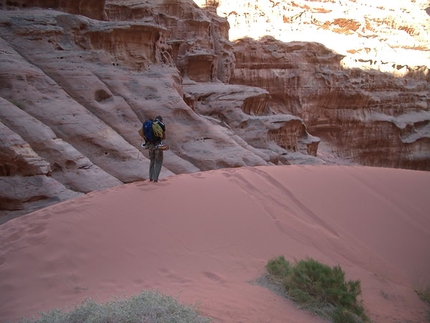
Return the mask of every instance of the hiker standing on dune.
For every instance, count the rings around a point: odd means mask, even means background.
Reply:
[[[166,139],[166,130],[165,125],[161,116],[157,116],[154,120],[153,125],[153,129],[155,134],[155,138],[150,142],[147,143],[149,151],[150,164],[149,171],[149,175],[150,181],[158,182],[159,175],[162,167],[163,161],[163,149],[164,145],[161,141]]]

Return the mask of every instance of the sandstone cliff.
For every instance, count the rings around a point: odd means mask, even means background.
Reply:
[[[336,8],[345,8],[345,4],[359,6],[361,1],[283,1],[257,1],[246,10],[238,5],[234,12],[232,2],[177,0],[162,1],[112,0],[71,1],[25,0],[3,0],[0,15],[0,128],[3,139],[0,143],[0,215],[19,215],[40,207],[89,192],[147,178],[148,161],[147,152],[141,150],[137,130],[145,119],[160,114],[165,118],[170,151],[166,153],[162,176],[228,167],[302,163],[359,163],[367,165],[430,170],[430,129],[428,56],[429,44],[427,40],[429,21],[425,3],[403,1],[408,14],[400,19],[375,17],[345,18],[345,9],[340,17]],[[336,48],[303,38],[293,41],[276,39],[275,17],[281,17],[283,28],[304,32],[306,26],[332,34],[375,39],[382,43],[382,35],[394,35],[399,53],[403,49],[411,59],[383,64],[373,56],[375,48],[363,46]],[[237,34],[241,19],[256,32],[234,40],[228,33]],[[385,14],[393,9],[379,6],[379,13]],[[264,38],[252,39],[263,30]],[[246,21],[251,13],[256,20]],[[416,17],[413,27],[407,23]],[[297,10],[303,13],[296,19]]]
[[[301,118],[311,134],[320,137],[323,143],[331,146],[330,150],[339,156],[365,165],[419,169],[429,170],[429,73],[430,59],[429,50],[430,2],[398,0],[392,1],[286,1],[257,0],[252,3],[222,0],[218,2],[218,14],[228,19],[232,28],[230,38],[235,39],[234,50],[236,63],[231,82],[262,87],[269,91],[272,97],[268,103],[276,113],[292,114]],[[196,1],[202,5],[212,1]],[[243,39],[250,36],[259,40]]]

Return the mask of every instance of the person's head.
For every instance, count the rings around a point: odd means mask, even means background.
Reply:
[[[162,122],[163,120],[163,118],[159,115],[154,119],[157,120],[158,120]]]

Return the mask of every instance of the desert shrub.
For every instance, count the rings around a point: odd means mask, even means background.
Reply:
[[[268,264],[266,265],[266,269],[270,275],[271,275],[275,278],[282,278],[282,279],[286,277],[291,273],[291,268],[292,270],[291,264],[287,261],[285,260],[284,256],[278,256],[280,257],[269,260]]]
[[[27,319],[23,318],[19,323],[108,323],[112,322],[123,323],[139,323],[143,322],[150,323],[155,323],[159,322],[168,323],[206,323],[212,321],[208,318],[200,316],[195,305],[187,307],[179,303],[177,299],[173,297],[163,295],[155,291],[143,291],[142,293],[128,299],[118,299],[102,304],[97,303],[89,298],[69,312],[64,312],[58,309],[43,313],[36,319]]]
[[[361,286],[360,281],[345,281],[345,275],[340,266],[330,267],[320,263],[312,259],[300,260],[293,265],[286,261],[284,257],[280,256],[269,261],[266,267],[269,277],[272,282],[280,283],[286,292],[286,295],[302,308],[310,311],[326,319],[331,319],[337,323],[355,323],[368,321],[368,317],[365,315],[363,305],[356,299],[361,293]]]
[[[430,305],[430,287],[427,287],[429,288],[416,290],[417,293],[421,300],[429,305]],[[426,318],[426,322],[430,322],[430,309],[428,310],[427,311]]]
[[[429,304],[430,306],[430,287],[429,287],[425,289],[420,289],[416,291],[421,300]]]

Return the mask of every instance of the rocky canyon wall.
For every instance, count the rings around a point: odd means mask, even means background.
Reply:
[[[429,170],[429,78],[430,57],[429,52],[430,1],[424,1],[292,1],[259,0],[239,3],[228,0],[215,1],[196,1],[203,6],[216,3],[217,13],[228,20],[231,26],[230,37],[234,42],[235,66],[230,83],[259,86],[269,91],[272,99],[267,103],[273,113],[285,113],[300,117],[311,134],[320,137],[324,145],[328,143],[332,152],[345,159],[371,166],[396,167]]]
[[[254,1],[252,8],[237,4],[236,10],[232,11],[233,2],[174,0],[94,0],[88,1],[56,0],[3,0],[0,4],[0,131],[0,214],[4,218],[26,213],[38,208],[96,190],[146,179],[149,165],[147,151],[140,149],[141,140],[136,132],[146,118],[162,115],[167,123],[167,142],[172,148],[166,153],[162,176],[228,167],[287,164],[361,163],[367,165],[430,170],[429,65],[398,62],[383,64],[375,58],[370,59],[372,69],[364,53],[372,58],[373,47],[337,49],[316,41],[278,39],[271,35],[257,37],[231,38],[257,11],[256,22],[265,21],[264,34],[274,30],[275,17],[282,18],[283,27],[301,31],[307,26],[320,28],[326,33],[338,35],[340,30],[367,32],[376,31],[375,19],[364,18],[359,21],[368,23],[356,28],[358,19],[339,20],[334,9],[350,4],[358,5],[360,1],[302,1],[288,2]],[[421,23],[404,31],[406,25],[382,20],[379,38],[393,28],[398,35],[398,29],[417,40],[409,55],[414,63],[426,62],[417,53],[428,53],[428,42],[420,39],[429,32]],[[422,18],[415,9],[416,3],[410,1],[410,16]],[[290,17],[298,10],[306,11],[297,20]],[[316,12],[329,15],[331,20],[321,18]],[[271,17],[271,7],[279,13]]]
[[[364,165],[429,170],[430,129],[429,120],[429,76],[427,67],[420,67],[401,77],[375,70],[349,69],[343,67],[341,63],[343,56],[331,51],[321,44],[295,42],[283,43],[268,36],[257,41],[251,39],[239,40],[235,43],[236,68],[231,79],[232,83],[261,86],[271,93],[271,100],[267,103],[275,113],[290,114],[301,118],[312,135],[320,137],[322,141],[329,144],[331,151],[341,157]]]

